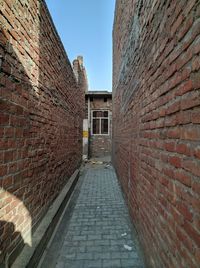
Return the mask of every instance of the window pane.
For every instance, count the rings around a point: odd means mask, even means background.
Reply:
[[[108,117],[108,111],[104,111],[103,114],[104,112],[103,117]]]
[[[108,111],[93,111],[93,117],[96,117],[94,118],[99,117],[97,118],[104,117],[108,117]]]
[[[108,119],[101,119],[101,134],[108,134]]]
[[[93,119],[93,134],[100,134],[100,119]]]
[[[101,111],[93,111],[93,117],[99,117],[97,118],[102,117],[103,117],[103,112]]]
[[[103,112],[101,111],[97,111],[97,117],[103,117]]]

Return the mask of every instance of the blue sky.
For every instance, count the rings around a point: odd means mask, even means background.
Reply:
[[[46,2],[56,27],[71,63],[78,55],[84,56],[84,62],[87,72],[90,90],[112,90],[112,28],[113,24],[115,0],[50,0],[46,0]]]

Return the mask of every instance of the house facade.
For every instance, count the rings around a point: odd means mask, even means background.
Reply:
[[[111,147],[112,125],[112,93],[107,91],[89,91],[85,93],[85,113],[83,137],[83,158],[87,159],[93,157],[91,158],[96,158],[111,155]]]

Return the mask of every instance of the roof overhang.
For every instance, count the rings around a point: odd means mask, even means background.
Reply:
[[[112,92],[104,91],[89,91],[85,93],[85,96],[88,97],[108,97],[112,98]]]

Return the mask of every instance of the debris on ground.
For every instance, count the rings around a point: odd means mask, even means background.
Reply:
[[[132,250],[132,247],[127,245],[124,245],[124,248],[130,251]]]
[[[91,161],[92,164],[103,164],[103,162],[101,161]]]
[[[110,168],[112,166],[109,164],[108,163],[105,167],[105,169]]]
[[[122,237],[127,235],[127,233],[124,233],[120,235],[122,236]]]
[[[103,162],[101,161],[97,161],[96,164],[103,164]]]

